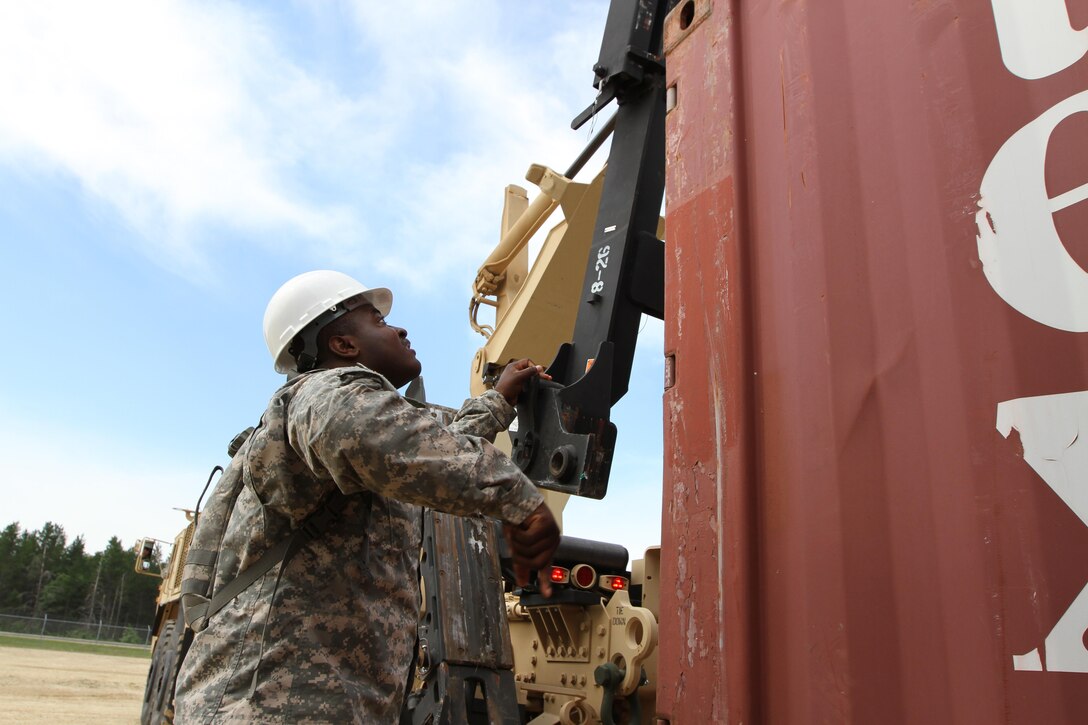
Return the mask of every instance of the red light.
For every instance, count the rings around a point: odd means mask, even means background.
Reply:
[[[550,569],[549,577],[551,582],[561,584],[569,583],[570,571],[562,567],[554,566]]]
[[[610,586],[612,590],[622,590],[627,588],[627,580],[623,577],[616,576],[611,578]]]
[[[583,589],[590,589],[597,583],[597,574],[591,565],[583,564],[578,564],[572,570],[571,575],[574,585]]]

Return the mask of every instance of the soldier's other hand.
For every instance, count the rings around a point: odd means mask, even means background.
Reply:
[[[546,597],[551,597],[552,586],[548,575],[553,556],[559,544],[560,535],[558,526],[552,514],[545,504],[542,504],[519,525],[504,525],[504,532],[511,548],[516,582],[520,586],[528,585],[533,571],[537,571],[540,593]]]
[[[530,379],[538,376],[546,380],[551,380],[550,376],[544,372],[543,366],[537,365],[527,358],[507,364],[500,375],[499,379],[495,384],[494,389],[501,393],[510,405],[514,405],[521,392]]]

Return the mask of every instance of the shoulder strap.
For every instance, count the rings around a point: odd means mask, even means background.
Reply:
[[[230,517],[238,497],[244,487],[241,467],[233,460],[216,485],[203,511],[197,514],[189,548],[185,553],[181,586],[180,604],[187,625],[195,631],[203,630],[204,622],[197,622],[193,617],[193,610],[206,609],[202,604],[206,604],[213,584],[223,539]]]
[[[294,554],[306,543],[322,536],[341,516],[349,497],[337,489],[328,495],[320,507],[310,514],[288,537],[267,551],[235,578],[214,593],[211,599],[187,607],[186,617],[194,630],[199,631],[205,627],[209,619],[277,564],[282,562],[276,586],[278,588],[279,577]],[[363,504],[366,508],[362,529],[368,528],[372,495],[366,491]]]

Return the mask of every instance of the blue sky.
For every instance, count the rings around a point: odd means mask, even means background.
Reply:
[[[268,297],[287,278],[309,269],[334,268],[395,292],[392,322],[406,327],[422,362],[430,400],[456,407],[468,394],[470,361],[483,340],[470,330],[466,313],[474,272],[497,241],[503,187],[523,180],[530,162],[563,170],[588,140],[588,130],[570,131],[568,122],[593,99],[591,68],[596,59],[608,3],[587,0],[509,3],[472,0],[394,4],[365,1],[320,3],[140,2],[74,3],[42,1],[0,4],[0,268],[0,302],[8,327],[8,366],[0,384],[0,525],[14,521],[31,530],[52,519],[96,551],[114,534],[130,545],[143,534],[169,540],[185,521],[175,508],[192,508],[213,464],[226,464],[226,442],[257,418],[279,384],[261,336],[261,319]],[[635,558],[660,538],[662,325],[645,319],[629,392],[613,411],[620,437],[608,496],[603,502],[573,500],[565,512],[567,534],[625,544]]]

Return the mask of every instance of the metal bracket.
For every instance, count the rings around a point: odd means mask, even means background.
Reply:
[[[585,375],[571,386],[534,379],[523,393],[518,405],[518,430],[511,432],[513,460],[537,485],[547,489],[599,499],[605,495],[616,437],[616,426],[609,421],[613,344],[602,342]],[[568,379],[568,367],[572,364],[573,346],[564,344],[547,372],[556,380]]]

